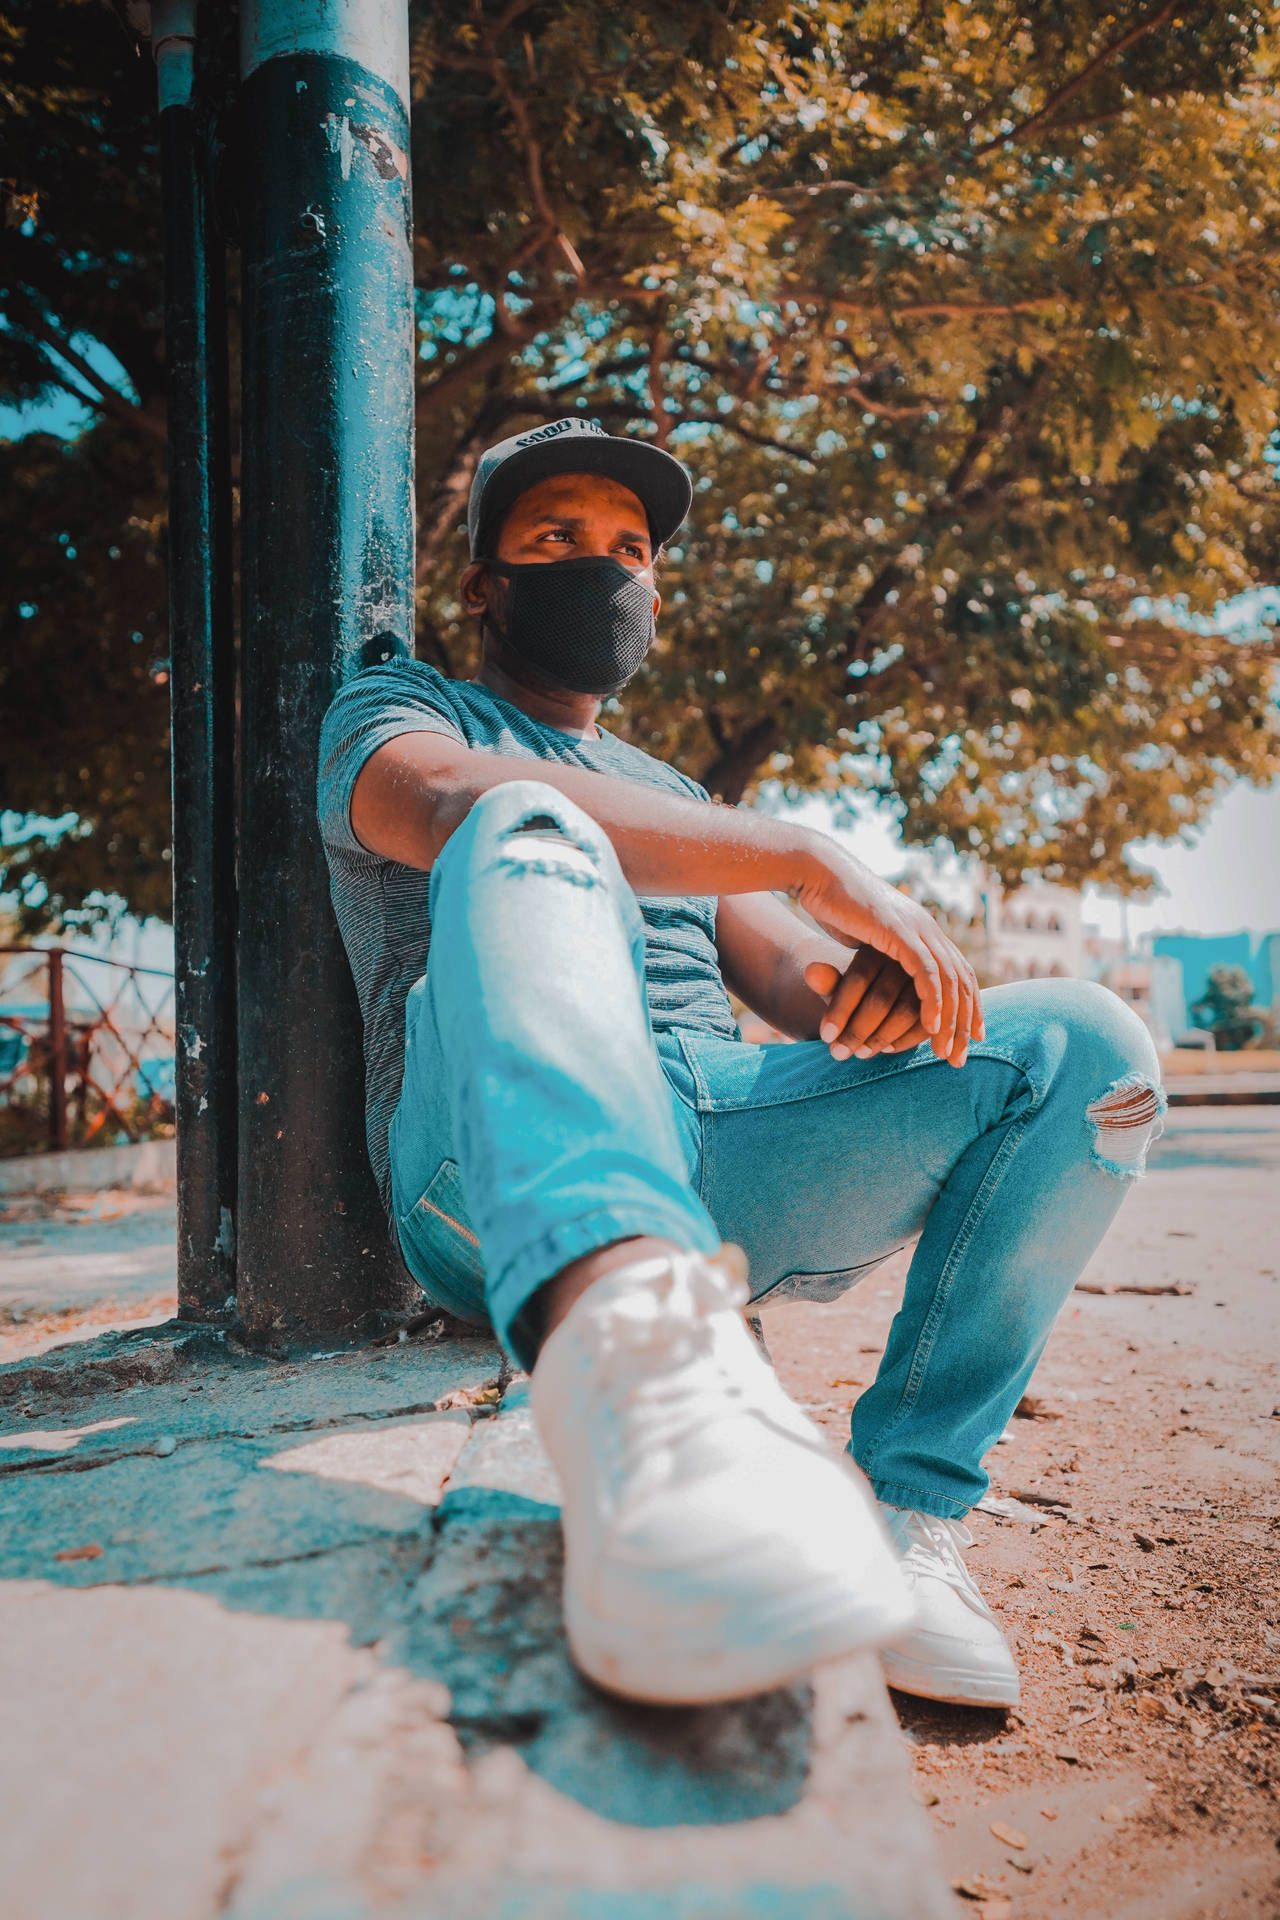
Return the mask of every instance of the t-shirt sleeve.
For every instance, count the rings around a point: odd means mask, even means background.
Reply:
[[[677,769],[671,768],[680,784],[689,796],[703,802],[710,803],[710,795],[705,789],[690,777]]]
[[[317,783],[317,803],[322,839],[329,849],[372,858],[354,835],[350,822],[351,798],[358,775],[372,753],[395,738],[411,733],[437,733],[465,744],[467,739],[449,701],[448,683],[431,669],[410,670],[399,664],[371,669],[355,677],[340,690],[326,713],[321,729]]]

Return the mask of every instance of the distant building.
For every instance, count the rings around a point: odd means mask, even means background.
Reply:
[[[1046,882],[1032,882],[1006,894],[997,881],[987,875],[981,893],[984,927],[983,970],[992,985],[1022,979],[1083,977],[1086,972],[1082,901],[1078,891]]]

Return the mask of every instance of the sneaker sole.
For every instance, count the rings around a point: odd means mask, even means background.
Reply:
[[[900,1602],[833,1613],[829,1604],[813,1608],[807,1621],[791,1621],[785,1635],[772,1636],[763,1627],[759,1645],[727,1647],[721,1643],[663,1648],[651,1635],[623,1637],[615,1630],[566,1608],[566,1630],[573,1662],[592,1682],[608,1693],[647,1704],[678,1706],[702,1705],[748,1697],[802,1680],[818,1665],[880,1647],[908,1630],[915,1620],[914,1604],[905,1588]]]
[[[1014,1707],[1019,1704],[1020,1686],[1017,1674],[1005,1677],[978,1673],[966,1669],[931,1666],[917,1662],[891,1650],[882,1650],[880,1657],[883,1674],[888,1685],[909,1695],[953,1704],[992,1707]]]

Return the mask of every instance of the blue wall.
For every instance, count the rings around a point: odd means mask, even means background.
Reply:
[[[1156,955],[1167,955],[1178,960],[1182,965],[1186,1012],[1185,1025],[1191,1026],[1190,1008],[1202,997],[1211,967],[1225,964],[1244,968],[1253,982],[1255,1003],[1270,1007],[1280,987],[1280,980],[1273,979],[1273,956],[1277,944],[1276,937],[1240,932],[1226,935],[1160,934],[1154,937],[1153,950]]]

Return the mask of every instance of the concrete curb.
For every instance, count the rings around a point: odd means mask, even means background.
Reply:
[[[176,1147],[173,1139],[105,1147],[54,1152],[0,1159],[0,1197],[68,1191],[97,1191],[107,1189],[131,1189],[137,1191],[173,1191],[176,1186]]]

